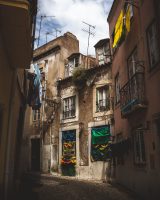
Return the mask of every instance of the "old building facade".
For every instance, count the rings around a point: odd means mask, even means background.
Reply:
[[[34,55],[33,64],[38,66],[41,73],[42,95],[42,103],[40,109],[27,108],[25,128],[25,134],[29,136],[28,161],[29,162],[28,169],[34,171],[40,171],[44,173],[56,173],[62,175],[76,176],[78,178],[103,180],[107,179],[106,171],[110,157],[110,148],[109,144],[111,139],[112,126],[113,122],[113,107],[111,69],[111,56],[109,39],[105,39],[98,42],[95,47],[97,55],[97,59],[79,53],[79,43],[75,36],[70,33],[67,33],[62,36],[35,50]],[[99,52],[103,56],[99,61],[98,59]],[[34,75],[34,71],[30,69],[29,73]]]
[[[29,142],[27,146],[27,156],[28,154],[26,169],[33,171],[40,171],[46,173],[50,172],[52,165],[56,171],[58,168],[58,141],[59,119],[57,118],[57,114],[59,107],[59,102],[60,100],[57,94],[57,81],[63,79],[65,72],[65,61],[71,54],[75,52],[79,52],[79,42],[76,37],[72,33],[68,32],[61,36],[40,47],[34,51],[33,62],[31,69],[29,71],[29,75],[35,74],[34,68],[37,67],[39,68],[41,83],[41,106],[37,108],[32,106],[27,108],[27,111],[25,119],[25,128],[24,133],[28,139]]]
[[[37,10],[37,1],[35,0],[31,2],[26,0],[16,1],[6,1],[2,0],[0,3],[0,41],[1,45],[0,50],[0,71],[1,69],[0,78],[0,161],[0,199],[8,199],[15,194],[17,188],[20,175],[23,170],[21,167],[21,156],[22,144],[21,144],[23,132],[24,114],[25,114],[26,104],[27,89],[26,80],[26,74],[25,69],[29,69],[32,56],[35,27],[35,18]]]
[[[58,82],[58,89],[61,100],[60,114],[59,141],[59,173],[63,175],[68,175],[83,179],[105,180],[107,179],[106,172],[108,165],[108,161],[110,157],[109,143],[112,130],[113,109],[112,105],[111,68],[111,61],[109,44],[109,40],[105,40],[96,44],[96,53],[101,48],[101,54],[105,56],[98,61],[98,55],[97,58],[97,65],[94,64],[88,65],[86,69],[84,64],[72,71],[69,77],[66,77]],[[109,53],[107,59],[106,59],[106,48]],[[68,59],[68,63],[70,63],[70,56]]]
[[[151,1],[147,0],[141,1],[119,1],[115,0],[110,11],[108,18],[110,33],[113,58],[112,67],[112,73],[114,88],[115,103],[114,114],[114,137],[113,152],[112,175],[112,180],[120,183],[128,187],[147,199],[157,199],[160,197],[159,186],[160,182],[159,173],[160,163],[159,154],[160,142],[159,138],[160,130],[160,107],[159,105],[160,95],[158,86],[160,81],[160,29],[160,20],[159,15],[160,5],[159,1]]]

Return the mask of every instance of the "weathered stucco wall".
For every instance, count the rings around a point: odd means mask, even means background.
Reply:
[[[114,179],[118,182],[123,184],[135,191],[141,195],[147,198],[151,198],[156,199],[160,193],[159,192],[158,185],[160,184],[159,175],[160,164],[160,159],[158,156],[160,147],[159,134],[158,130],[155,127],[155,118],[160,112],[160,107],[159,103],[160,99],[159,85],[160,75],[160,66],[158,62],[157,66],[152,70],[150,70],[150,66],[148,52],[147,36],[146,31],[150,24],[155,20],[157,21],[157,28],[159,25],[159,19],[156,10],[155,2],[157,2],[157,6],[159,1],[151,1],[147,0],[140,3],[138,9],[133,6],[134,11],[133,13],[133,17],[131,21],[131,29],[127,36],[123,42],[117,49],[113,56],[112,70],[113,82],[118,72],[119,73],[120,83],[120,87],[122,88],[128,80],[128,75],[127,62],[128,58],[136,47],[138,52],[138,61],[144,61],[144,75],[145,79],[144,83],[145,87],[145,96],[147,104],[147,109],[135,112],[134,112],[129,116],[125,119],[122,119],[120,107],[120,104],[115,105],[114,114],[115,124],[114,128],[114,132],[115,136],[121,133],[125,139],[128,137],[132,138],[133,130],[141,125],[144,127],[143,134],[144,132],[144,137],[146,160],[146,164],[140,167],[134,164],[133,155],[133,144],[129,152],[129,153],[124,156],[124,164],[117,164],[114,170],[115,170]],[[115,26],[116,21],[122,8],[122,4],[118,1],[114,5],[113,10],[109,18],[110,38],[112,36],[113,30]]]

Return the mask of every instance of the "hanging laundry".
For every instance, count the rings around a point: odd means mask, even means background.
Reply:
[[[125,4],[124,8],[121,11],[116,23],[113,33],[113,48],[117,48],[116,47],[121,45],[121,43],[125,40],[126,36],[127,35],[125,34],[130,32],[130,27],[131,11],[131,6],[129,4]]]
[[[33,65],[32,65],[34,72],[35,73],[30,73],[29,71],[28,76],[29,81],[30,79],[29,88],[27,101],[29,105],[30,106],[31,106],[33,110],[37,110],[41,107],[42,97],[42,89],[41,80],[41,76],[39,68],[37,64]]]
[[[124,19],[124,14],[123,10],[121,11],[115,26],[114,35],[113,48],[115,48],[116,47],[118,43],[121,38],[123,29],[123,24],[124,22],[123,17]]]
[[[130,32],[130,25],[131,11],[131,6],[129,5],[126,12],[126,19],[125,24],[126,22],[126,28],[127,32]]]

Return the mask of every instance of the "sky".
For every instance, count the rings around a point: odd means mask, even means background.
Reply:
[[[49,16],[44,18],[43,18],[42,22],[40,38],[39,46],[44,44],[55,38],[56,38],[56,29],[62,32],[57,32],[57,36],[63,35],[64,33],[68,31],[74,34],[78,38],[80,46],[80,52],[86,55],[87,53],[88,37],[88,33],[81,30],[84,29],[88,31],[89,27],[85,24],[83,22],[90,24],[96,28],[91,28],[91,30],[95,35],[90,35],[89,55],[95,55],[95,51],[94,46],[99,40],[109,37],[109,33],[107,20],[107,16],[112,4],[113,0],[39,0],[37,19],[36,34],[37,39],[39,35],[40,21],[40,16]],[[35,48],[37,46],[38,40],[36,40]],[[46,41],[46,35],[48,36]],[[46,34],[48,32],[50,34]]]

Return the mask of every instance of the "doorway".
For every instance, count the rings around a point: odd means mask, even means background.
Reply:
[[[31,139],[31,170],[34,171],[40,171],[40,139]]]

